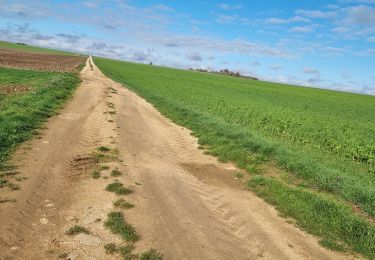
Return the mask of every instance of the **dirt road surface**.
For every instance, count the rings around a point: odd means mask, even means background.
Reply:
[[[108,213],[113,210],[112,202],[116,199],[115,195],[104,190],[106,185],[114,180],[107,170],[102,171],[104,178],[92,179],[90,173],[94,163],[89,155],[99,146],[107,146],[118,150],[118,160],[106,163],[112,169],[116,167],[124,174],[116,178],[135,191],[125,198],[136,206],[132,209],[124,211],[125,219],[135,227],[141,237],[134,250],[139,253],[152,247],[163,253],[165,259],[335,259],[350,258],[320,247],[317,238],[307,234],[280,217],[275,209],[245,189],[243,184],[234,178],[235,169],[234,165],[221,163],[197,149],[197,141],[188,130],[177,125],[164,117],[151,105],[131,91],[107,78],[95,66],[91,69],[89,60],[81,73],[82,83],[60,114],[50,119],[39,137],[28,142],[19,148],[13,159],[21,176],[29,178],[21,183],[21,189],[17,191],[1,191],[0,196],[12,201],[0,204],[0,259],[54,259],[65,254],[66,259],[106,259],[117,258],[105,254],[103,247],[106,243],[120,242],[119,238],[108,231],[103,224]],[[91,231],[89,235],[68,236],[64,233],[73,225],[82,225]],[[115,109],[116,113],[107,113]]]

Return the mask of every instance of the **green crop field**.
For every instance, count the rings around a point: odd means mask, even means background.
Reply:
[[[30,138],[46,119],[53,114],[56,109],[60,107],[63,103],[71,94],[80,81],[76,73],[65,73],[41,71],[24,70],[9,68],[0,68],[0,168],[6,168],[6,162],[12,152],[18,144]],[[0,178],[0,184],[6,181]]]
[[[96,65],[109,77],[127,86],[152,103],[164,114],[179,124],[190,128],[208,152],[223,161],[233,161],[238,167],[248,170],[250,177],[247,187],[269,202],[275,205],[283,215],[294,217],[298,225],[312,233],[320,236],[322,245],[339,250],[347,250],[361,253],[371,258],[375,256],[375,163],[375,97],[363,95],[308,88],[188,71],[95,58]]]

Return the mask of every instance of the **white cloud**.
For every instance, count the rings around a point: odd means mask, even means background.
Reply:
[[[295,14],[303,17],[314,18],[318,18],[323,19],[332,18],[337,16],[337,12],[335,11],[330,11],[312,10],[297,10]]]
[[[265,20],[266,23],[271,24],[285,24],[290,23],[290,21],[286,19],[274,18],[269,18]]]
[[[314,31],[314,28],[310,26],[294,26],[296,27],[292,27],[290,30],[290,32],[304,33],[308,33]]]
[[[269,70],[277,70],[275,71],[280,70],[282,69],[282,66],[280,65],[271,65],[267,67]]]
[[[235,10],[242,9],[242,5],[236,4],[232,5],[234,4],[221,3],[217,6],[221,9],[226,10]]]
[[[347,16],[345,20],[349,23],[352,24],[352,23],[357,24],[364,25],[375,26],[375,8],[367,6],[361,5],[360,6],[356,6],[348,8],[347,11],[346,16]]]

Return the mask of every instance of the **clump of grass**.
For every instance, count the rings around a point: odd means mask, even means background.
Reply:
[[[76,225],[72,227],[65,233],[68,235],[76,235],[82,233],[87,234],[91,233],[87,229],[81,226]]]
[[[101,146],[97,148],[98,151],[103,152],[109,152],[111,149],[105,146]]]
[[[139,258],[141,260],[161,260],[163,259],[163,255],[156,250],[152,248],[148,250],[147,251],[142,253]]]
[[[4,186],[8,181],[4,179],[0,179],[0,188],[3,188]]]
[[[106,170],[110,169],[110,167],[106,165],[102,165],[100,168],[100,170]]]
[[[135,259],[133,258],[134,256],[130,253],[134,250],[134,246],[133,244],[129,244],[122,246],[115,246],[117,245],[113,243],[109,243],[104,246],[104,248],[106,252],[106,254],[110,254],[112,255],[116,253],[118,253],[125,259]]]
[[[134,206],[134,205],[128,202],[123,199],[120,199],[116,200],[113,204],[114,206],[119,208],[126,209],[133,208]]]
[[[246,167],[247,171],[252,174],[260,174],[264,171],[257,165],[250,165]]]
[[[0,178],[8,176],[13,176],[19,174],[19,172],[13,171],[10,171],[6,172],[0,173]]]
[[[116,114],[116,111],[108,111],[109,114],[112,115]]]
[[[320,244],[324,247],[329,248],[329,249],[341,252],[346,252],[347,250],[345,246],[330,239],[323,239],[319,241],[319,245]]]
[[[133,244],[127,244],[127,245],[119,247],[118,246],[118,251],[123,258],[124,256],[124,259],[134,259],[135,256],[130,253],[135,249],[133,248],[135,248]]]
[[[112,154],[104,153],[106,154],[102,153],[93,153],[92,157],[93,156],[96,159],[98,163],[105,163],[110,162],[117,161],[118,157],[116,155]]]
[[[107,185],[106,189],[107,191],[116,193],[118,195],[126,195],[132,193],[133,191],[123,186],[124,185],[117,180],[116,181]]]
[[[116,177],[122,175],[122,174],[118,169],[114,169],[113,171],[112,169],[111,175],[112,177]]]
[[[122,239],[129,242],[133,242],[138,241],[139,237],[135,229],[135,228],[125,221],[123,214],[120,212],[112,212],[108,214],[108,218],[104,225],[108,228],[109,228],[112,233],[121,236]]]
[[[99,171],[95,170],[96,171],[93,171],[91,175],[93,179],[99,179],[101,177],[101,173]]]
[[[104,245],[104,247],[106,254],[113,254],[117,252],[117,247],[114,243],[111,243]]]

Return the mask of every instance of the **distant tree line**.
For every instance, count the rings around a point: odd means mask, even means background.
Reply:
[[[204,69],[197,69],[189,68],[189,70],[201,72],[216,74],[224,75],[228,76],[239,77],[254,80],[258,80],[258,78],[253,76],[251,76],[243,75],[238,72],[234,72],[227,69],[223,69],[219,71],[210,70]]]

